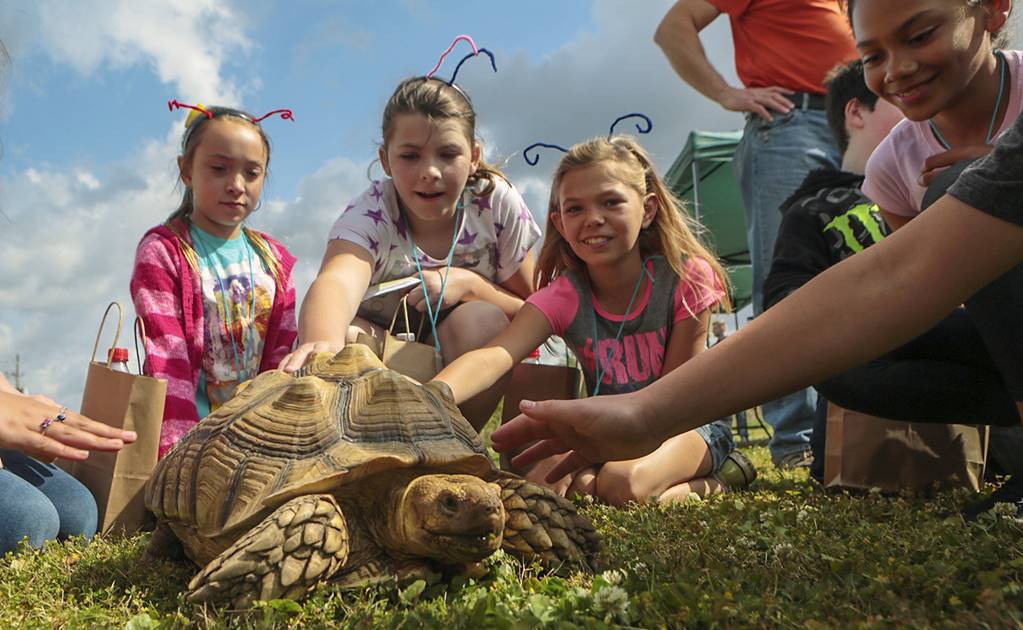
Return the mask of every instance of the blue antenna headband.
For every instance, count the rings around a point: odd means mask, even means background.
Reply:
[[[638,122],[635,125],[637,132],[641,134],[648,134],[652,129],[652,122],[649,117],[641,113],[634,112],[620,116],[613,121],[609,129],[608,138],[614,135],[614,131],[617,124],[622,121],[631,118],[639,118],[646,123],[645,127]],[[539,154],[530,156],[529,152],[538,147],[555,149],[567,154],[568,150],[559,145],[542,142],[536,142],[525,148],[522,153],[524,159],[529,165],[534,166],[538,164],[539,160]]]

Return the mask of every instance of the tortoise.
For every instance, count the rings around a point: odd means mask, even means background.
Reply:
[[[188,600],[247,608],[257,599],[300,599],[319,585],[328,582],[350,587],[391,579],[409,579],[458,569],[479,571],[479,562],[499,549],[525,560],[536,558],[550,568],[571,567],[592,571],[600,543],[592,524],[567,500],[541,486],[495,468],[478,435],[460,413],[445,383],[420,383],[389,369],[365,346],[353,343],[336,355],[322,354],[293,375],[270,370],[243,384],[235,396],[184,436],[156,467],[145,489],[145,505],[157,516],[157,526],[146,553],[152,556],[171,555],[174,545],[203,569],[190,582]]]

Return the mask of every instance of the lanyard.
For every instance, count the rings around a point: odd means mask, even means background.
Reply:
[[[596,378],[592,396],[597,396],[608,364],[611,358],[610,354],[602,360],[599,345],[599,340],[596,322],[597,314],[594,306],[595,298],[592,293],[591,286],[591,307],[593,327],[593,343],[596,372]],[[637,280],[624,315],[614,339],[616,343],[621,339],[626,321],[631,313],[633,305],[643,281],[644,276],[649,277],[652,290],[653,278],[646,266],[649,258],[642,260],[642,271]]]
[[[407,230],[408,238],[411,248],[411,254],[415,263],[427,307],[427,314],[430,321],[435,350],[439,356],[443,353],[436,329],[439,317],[448,278],[448,274],[453,260],[453,256],[457,241],[463,213],[463,193],[459,198],[457,205],[452,240],[437,302],[436,309],[432,307],[429,297],[417,247],[414,240],[411,227]]]
[[[1007,63],[1003,55],[1000,51],[994,52],[1000,65],[999,86],[995,104],[990,121],[984,144],[991,144],[993,137],[998,113],[1004,96],[1007,71],[1008,73]],[[931,130],[938,141],[946,150],[950,150],[951,146],[938,127],[932,117],[928,122]]]
[[[205,236],[197,229],[192,231],[193,241],[198,245],[203,258],[208,261],[207,265],[217,281],[223,300],[223,319],[227,335],[230,340],[233,352],[233,364],[238,382],[242,382],[243,373],[248,378],[249,371],[239,354],[233,329],[234,321],[228,305],[232,301],[229,294],[224,285],[222,276],[211,254],[210,245],[205,240]],[[243,229],[240,237],[246,253],[249,275],[251,296],[248,323],[247,329],[242,321],[239,324],[245,337],[251,341],[254,325],[255,295],[256,291],[252,261],[252,249]],[[246,352],[243,338],[242,343],[242,353]]]

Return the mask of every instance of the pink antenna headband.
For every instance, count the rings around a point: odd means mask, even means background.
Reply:
[[[432,79],[443,63],[445,59],[454,49],[460,41],[464,41],[470,45],[472,52],[464,56],[456,66],[451,78],[447,83],[453,86],[458,72],[465,61],[469,58],[484,54],[489,58],[494,72],[497,72],[495,57],[492,52],[485,48],[478,47],[472,37],[466,34],[462,34],[457,36],[440,56],[432,70],[424,76],[428,79]]]
[[[292,109],[279,109],[273,110],[257,118],[253,118],[248,114],[239,110],[231,108],[216,108],[221,111],[211,111],[201,104],[191,105],[179,102],[175,98],[167,102],[169,111],[173,111],[176,109],[188,109],[192,111],[186,119],[185,124],[186,127],[190,126],[198,116],[205,115],[207,119],[212,119],[218,115],[231,115],[236,116],[257,124],[270,117],[279,114],[281,119],[295,121]]]

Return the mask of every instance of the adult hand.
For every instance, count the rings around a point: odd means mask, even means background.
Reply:
[[[422,282],[408,293],[408,302],[410,306],[423,313],[427,312],[427,308],[425,295],[429,296],[430,306],[435,313],[460,303],[473,294],[475,283],[481,278],[471,271],[455,267],[424,270],[423,275],[426,290],[424,294]],[[444,289],[443,300],[439,308],[437,304],[444,281],[445,269],[447,274],[447,280]]]
[[[328,353],[335,354],[339,352],[344,348],[344,344],[330,341],[318,341],[314,342],[308,342],[301,344],[284,358],[278,368],[285,372],[290,373],[302,368],[311,357],[318,353]]]
[[[69,410],[65,412],[65,422],[53,421],[44,433],[39,428],[46,418],[55,418],[61,408],[53,402],[41,397],[31,397],[16,393],[0,392],[0,447],[20,451],[42,461],[51,461],[57,458],[73,460],[85,460],[89,450],[116,451],[137,438],[135,432],[123,431],[92,420]]]
[[[794,103],[787,98],[786,94],[792,94],[791,90],[775,86],[763,88],[749,88],[741,89],[728,86],[720,94],[717,101],[722,107],[730,111],[755,113],[767,121],[773,121],[772,111],[783,114],[788,112],[794,107]]]
[[[988,154],[994,149],[993,145],[982,144],[956,147],[943,152],[932,155],[925,160],[920,177],[918,181],[921,186],[928,187],[941,172],[946,168],[964,160],[973,160]]]
[[[594,464],[638,458],[655,450],[664,441],[645,422],[643,399],[637,394],[597,396],[579,400],[521,401],[520,407],[521,414],[495,430],[490,438],[496,451],[506,451],[536,441],[538,442],[512,459],[513,466],[522,467],[560,453],[568,453],[547,473],[546,480],[552,483],[568,474]]]

